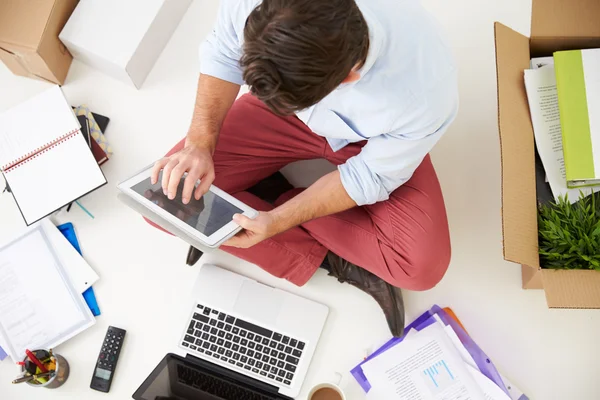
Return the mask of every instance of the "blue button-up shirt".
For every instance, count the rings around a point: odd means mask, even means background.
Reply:
[[[358,81],[342,85],[313,107],[297,113],[298,117],[317,134],[326,138],[333,150],[337,151],[350,143],[369,140],[360,153],[338,167],[343,185],[350,197],[359,205],[370,204],[388,199],[390,193],[408,181],[423,159],[442,136],[457,114],[458,104],[457,73],[452,56],[443,34],[434,20],[424,9],[418,0],[355,0],[369,26],[370,47],[366,62],[360,71],[361,76]],[[222,0],[215,29],[202,46],[201,57],[201,73],[239,84],[244,83],[239,62],[242,54],[244,22],[251,11],[262,0]]]

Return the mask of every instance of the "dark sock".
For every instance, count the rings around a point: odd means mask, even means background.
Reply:
[[[331,267],[328,261],[328,259],[327,254],[319,267],[322,268],[328,271],[329,272],[331,272]]]

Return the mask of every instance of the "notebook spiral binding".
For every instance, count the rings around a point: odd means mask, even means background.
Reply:
[[[75,129],[60,137],[48,143],[21,157],[14,161],[9,163],[1,169],[6,173],[10,172],[32,160],[36,158],[42,154],[47,152],[53,148],[59,145],[76,136],[80,131],[79,129]]]

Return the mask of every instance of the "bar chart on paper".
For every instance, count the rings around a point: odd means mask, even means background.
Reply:
[[[423,370],[423,376],[428,387],[434,392],[442,391],[446,388],[454,383],[455,376],[450,368],[444,359],[434,364],[430,367]]]

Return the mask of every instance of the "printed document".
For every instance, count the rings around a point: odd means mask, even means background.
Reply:
[[[475,381],[471,373],[440,324],[432,324],[375,358],[364,364],[362,368],[374,391],[387,400],[399,399],[404,400],[484,400],[486,396]]]
[[[534,133],[536,146],[543,165],[555,200],[562,196],[568,195],[569,203],[575,203],[580,197],[580,189],[586,196],[593,192],[590,188],[569,189],[567,185],[565,165],[564,161],[562,135],[555,71],[553,66],[548,65],[542,68],[531,70],[525,70],[525,83]]]
[[[35,228],[29,230],[22,236],[0,249],[0,343],[14,361],[21,361],[25,355],[25,349],[50,348],[58,345],[91,326],[95,321],[80,292],[75,289],[63,267],[61,258],[52,247],[51,242],[39,223]]]

